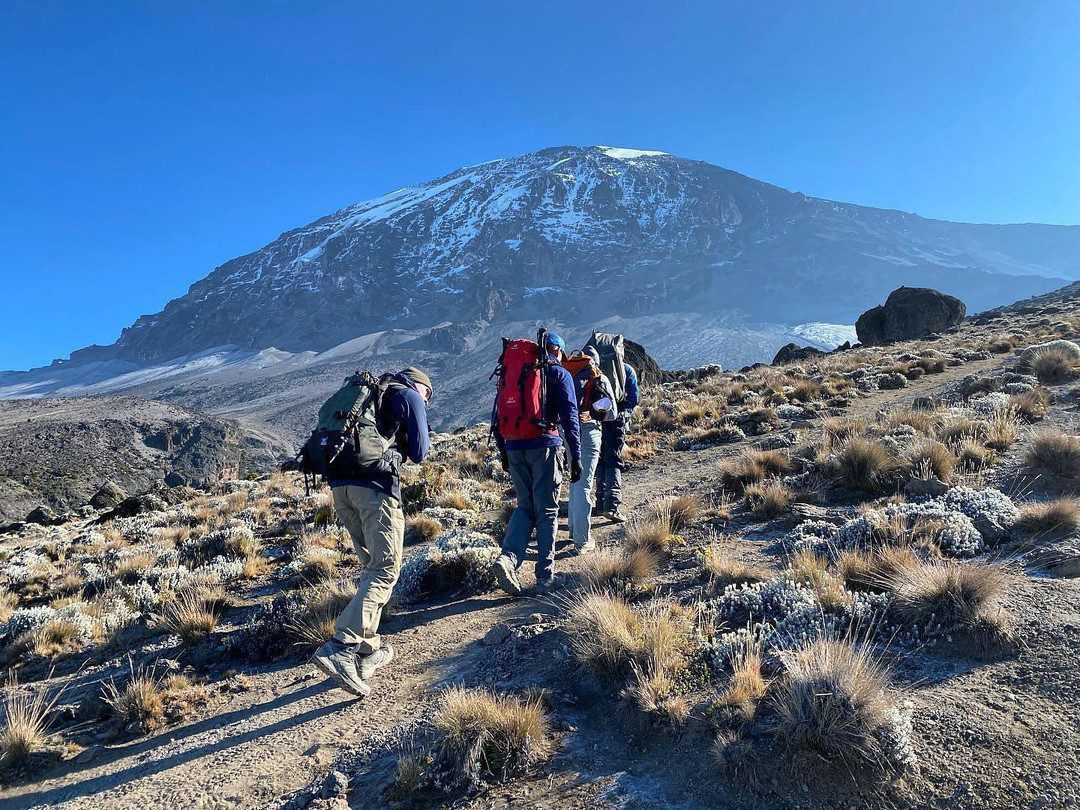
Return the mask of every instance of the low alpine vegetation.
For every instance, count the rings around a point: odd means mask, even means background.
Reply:
[[[1068,481],[1074,481],[1080,477],[1080,436],[1068,434],[1057,429],[1039,431],[1032,439],[1026,455],[1027,464],[1032,471],[1038,474],[1044,474]]]
[[[47,749],[49,742],[49,731],[52,721],[53,710],[59,695],[50,696],[43,688],[32,691],[20,687],[16,676],[12,672],[4,690],[2,726],[0,726],[0,773],[5,773],[25,767],[32,754]]]
[[[946,629],[954,628],[972,630],[1005,629],[1005,620],[1002,605],[1007,579],[1001,567],[992,563],[943,560],[902,567],[890,575],[886,585],[892,597],[889,609],[904,621],[923,625],[934,624]]]
[[[1020,510],[1021,516],[1015,527],[1030,534],[1060,536],[1080,529],[1080,499],[1073,497],[1064,497],[1049,501],[1024,504]]]

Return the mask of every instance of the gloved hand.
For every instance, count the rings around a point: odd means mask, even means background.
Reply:
[[[500,449],[499,453],[500,463],[503,471],[507,473],[509,472],[509,460],[508,455],[505,449]]]
[[[580,462],[577,458],[572,458],[570,464],[570,483],[577,483],[580,479],[582,475],[582,467]]]

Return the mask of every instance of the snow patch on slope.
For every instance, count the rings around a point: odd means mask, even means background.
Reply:
[[[661,151],[599,146],[604,153],[610,157],[623,160],[632,160],[646,157],[663,156],[669,154]]]
[[[856,331],[854,325],[813,322],[796,325],[790,330],[793,334],[824,349],[831,350],[845,342],[856,343],[857,339]]]

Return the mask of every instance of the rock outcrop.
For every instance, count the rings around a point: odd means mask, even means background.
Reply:
[[[900,287],[889,295],[884,305],[875,307],[863,313],[856,322],[856,332],[861,343],[865,345],[882,345],[893,342],[914,339],[927,334],[943,331],[958,324],[966,315],[966,305],[959,299],[930,288]]]
[[[659,365],[646,351],[642,345],[624,337],[624,357],[626,362],[634,368],[640,383],[646,385],[657,384],[662,381],[663,373]]]
[[[772,360],[772,365],[782,364],[794,362],[798,362],[825,354],[821,350],[810,346],[799,346],[794,343],[788,343],[779,350]]]

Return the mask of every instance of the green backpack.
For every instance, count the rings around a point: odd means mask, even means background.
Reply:
[[[369,371],[355,373],[345,381],[344,385],[323,404],[319,411],[317,425],[301,449],[299,455],[300,469],[307,475],[320,476],[326,480],[341,480],[358,477],[362,478],[378,473],[397,473],[401,462],[400,454],[394,449],[392,440],[382,434],[377,423],[383,400],[389,390],[395,386],[384,377],[377,380]]]
[[[586,344],[595,347],[600,359],[600,369],[611,384],[615,402],[621,403],[626,393],[626,376],[624,362],[624,337],[620,334],[613,334],[598,332],[594,332]]]

